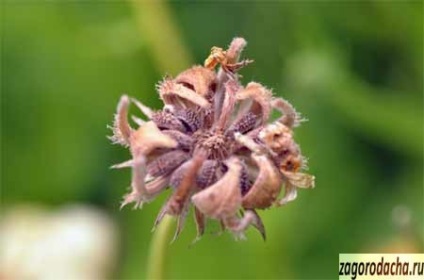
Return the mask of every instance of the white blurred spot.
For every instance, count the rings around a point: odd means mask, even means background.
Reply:
[[[411,211],[408,206],[402,205],[398,205],[392,209],[392,219],[394,224],[400,228],[404,228],[408,227],[411,223]]]
[[[110,278],[115,261],[117,250],[117,232],[112,220],[99,210],[85,206],[71,206],[52,212],[33,206],[21,207],[8,210],[0,221],[0,278],[9,279],[99,279]]]

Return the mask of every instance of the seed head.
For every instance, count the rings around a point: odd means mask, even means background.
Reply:
[[[295,199],[297,195],[297,188],[314,188],[314,176],[300,172],[306,168],[306,161],[293,137],[293,129],[300,124],[301,118],[292,105],[282,98],[274,97],[271,91],[259,83],[251,82],[244,87],[239,80],[238,70],[252,62],[252,60],[238,60],[242,50],[247,43],[241,38],[235,38],[226,51],[220,48],[214,47],[204,66],[195,66],[182,72],[174,79],[167,77],[156,88],[164,104],[163,109],[156,111],[125,95],[121,97],[114,120],[112,142],[128,147],[133,158],[113,168],[132,167],[131,192],[125,195],[121,207],[131,203],[137,208],[150,201],[167,189],[171,190],[170,197],[162,208],[156,220],[155,225],[159,223],[165,215],[178,216],[178,223],[174,240],[182,230],[190,205],[194,207],[194,214],[198,232],[198,239],[204,232],[206,219],[217,219],[224,228],[232,232],[238,238],[243,238],[245,229],[251,225],[258,229],[265,240],[265,228],[256,210],[283,205]],[[131,127],[128,121],[128,106],[133,102],[145,116],[146,120],[132,116],[137,128]],[[274,109],[282,114],[277,120],[270,122],[270,114]],[[214,68],[219,64],[222,66],[216,73]],[[284,195],[279,198],[282,187],[285,191]]]

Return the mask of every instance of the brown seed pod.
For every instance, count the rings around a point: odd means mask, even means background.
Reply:
[[[236,238],[244,238],[244,231],[251,225],[258,229],[265,240],[264,226],[256,210],[282,205],[296,198],[298,188],[313,188],[315,177],[301,172],[306,163],[293,136],[293,130],[300,122],[299,114],[295,110],[286,100],[272,96],[272,92],[259,83],[251,82],[244,86],[240,81],[241,76],[236,73],[242,67],[250,63],[250,59],[239,61],[240,54],[247,42],[242,38],[235,38],[227,50],[214,47],[205,62],[205,67],[194,66],[180,73],[176,78],[166,77],[157,87],[158,92],[165,105],[161,110],[153,110],[140,102],[125,95],[120,98],[112,129],[114,134],[110,138],[113,142],[129,148],[132,158],[112,167],[117,168],[132,167],[131,191],[125,195],[122,206],[134,202],[136,208],[149,201],[170,187],[171,195],[160,211],[155,222],[155,226],[167,215],[175,216],[178,221],[174,239],[179,235],[183,228],[191,203],[194,207],[194,216],[197,227],[197,239],[204,233],[207,219],[214,219],[220,222],[223,229],[231,231]],[[128,107],[131,103],[135,104],[147,120],[132,115],[136,128],[130,126],[128,120]],[[282,114],[274,123],[267,124],[273,109]],[[283,186],[286,194],[280,199],[278,197]],[[220,66],[219,70],[215,73],[216,66]]]

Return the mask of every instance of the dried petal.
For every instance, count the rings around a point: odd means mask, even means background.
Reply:
[[[278,170],[270,159],[265,155],[259,155],[253,154],[252,157],[258,165],[259,169],[259,173],[254,184],[249,191],[243,198],[243,207],[247,209],[251,209],[260,208],[258,209],[268,208],[277,198],[280,192],[282,183],[282,179],[280,174]]]
[[[145,122],[145,121],[140,118],[137,117],[133,115],[131,117],[134,122],[138,125],[140,126],[146,123]]]
[[[250,224],[259,226],[259,221],[257,220],[258,216],[253,212],[249,210],[247,210],[241,219],[237,218],[237,216],[230,216],[223,219],[223,222],[226,228],[232,231],[236,238],[237,239],[245,239],[244,232]]]
[[[127,95],[123,95],[120,99],[117,108],[117,112],[114,119],[113,129],[113,135],[109,138],[113,143],[120,144],[126,146],[129,144],[129,138],[131,134],[132,130],[128,122],[127,117],[128,113],[129,99]]]
[[[214,106],[213,106],[215,114],[214,118],[217,120],[221,114],[222,105],[224,98],[225,89],[224,86],[226,82],[230,79],[228,72],[221,68],[218,72],[217,77],[217,85],[214,97]],[[241,53],[243,49],[246,45],[246,41],[242,38],[234,38],[226,52],[227,62],[233,64],[238,62]]]
[[[282,171],[283,174],[286,179],[293,185],[299,188],[306,188],[304,189],[310,188],[314,188],[315,186],[315,176],[310,175],[305,173],[298,172]]]
[[[157,148],[174,148],[179,144],[170,137],[162,133],[155,124],[154,122],[150,121],[144,124],[131,134],[129,141],[130,141],[130,145],[131,151],[134,156],[141,154],[146,155],[152,151]]]
[[[236,103],[236,93],[239,91],[240,87],[236,81],[232,80],[231,80],[225,83],[225,94],[223,103],[220,115],[216,124],[216,129],[219,130],[225,130],[229,124],[230,119],[234,109],[234,107]]]
[[[282,171],[283,174],[285,178],[285,194],[283,198],[278,202],[276,204],[277,206],[281,206],[286,204],[289,202],[294,200],[297,196],[297,188],[314,188],[315,178],[314,176],[308,174],[297,172]]]
[[[278,121],[290,128],[298,126],[302,120],[300,114],[296,112],[295,108],[287,101],[282,98],[274,98],[271,102],[272,107],[280,111],[283,115]]]
[[[243,135],[240,133],[235,133],[234,136],[236,141],[240,144],[246,147],[251,151],[256,154],[263,154],[267,152],[266,148],[260,145],[254,141],[251,137],[244,135]]]
[[[252,224],[260,233],[264,241],[266,240],[266,233],[264,225],[261,218],[260,217],[255,210],[251,209],[252,210],[247,210],[249,211],[255,216],[253,220]]]
[[[227,49],[226,54],[228,62],[232,64],[237,62],[239,59],[239,57],[244,48],[247,44],[246,40],[245,39],[240,37],[235,37],[230,44],[229,48]]]
[[[197,231],[197,235],[195,240],[193,241],[195,242],[200,239],[200,238],[204,233],[205,229],[205,225],[206,221],[205,216],[197,207],[194,207],[194,213],[196,225]]]
[[[140,156],[134,159],[132,176],[131,189],[131,193],[124,196],[124,200],[121,205],[121,209],[122,208],[129,203],[136,202],[134,208],[141,208],[143,202],[149,200],[150,196],[148,192],[145,187],[145,182],[144,182],[146,174],[146,159],[144,156]]]
[[[132,167],[134,162],[132,159],[118,164],[112,165],[111,168],[116,169],[124,168],[128,167]]]
[[[188,199],[194,190],[195,184],[195,179],[199,169],[206,158],[203,153],[198,153],[189,161],[187,161],[186,172],[182,178],[181,182],[175,190],[167,204],[166,213],[173,215],[177,215],[181,213],[189,199]]]
[[[120,208],[132,202],[136,202],[135,208],[141,207],[144,201],[148,201],[152,196],[146,189],[145,185],[146,169],[146,155],[156,148],[163,147],[171,148],[176,146],[177,144],[172,138],[160,132],[160,131],[153,122],[149,121],[131,133],[129,139],[131,151],[133,155],[132,172],[131,192],[125,196]]]
[[[170,176],[161,176],[152,180],[146,184],[146,189],[150,196],[154,196],[158,194],[169,185]]]
[[[210,89],[212,84],[216,83],[216,76],[215,72],[205,67],[195,66],[181,73],[175,78],[175,82],[179,84],[185,85],[186,87],[190,88],[194,91],[199,95],[203,97],[206,97]]]
[[[282,199],[278,202],[276,204],[277,206],[281,206],[286,204],[296,199],[297,195],[297,188],[293,185],[291,183],[287,182],[285,185],[285,194]]]
[[[234,157],[229,159],[226,163],[228,167],[228,170],[222,178],[210,187],[192,196],[192,202],[201,212],[214,219],[223,219],[234,216],[241,205],[241,193],[239,185],[239,178],[241,171],[241,164],[237,158]]]
[[[206,108],[210,106],[209,102],[202,96],[193,90],[181,84],[177,84],[177,83],[171,80],[165,80],[159,87],[159,93],[161,97],[165,104],[177,106],[183,109],[193,107],[193,105],[197,105],[201,107]]]
[[[296,145],[294,141],[292,135],[292,131],[288,127],[283,124],[279,122],[274,122],[274,123],[267,125],[264,129],[260,131],[259,135],[259,139],[268,147],[277,154],[285,150],[290,148],[291,146]]]
[[[252,99],[254,101],[251,106],[250,111],[255,114],[262,116],[262,123],[265,123],[268,119],[270,115],[271,110],[271,106],[270,101],[271,103],[272,92],[260,84],[255,82],[251,82],[242,90],[238,91],[236,96],[238,100]]]
[[[188,208],[189,204],[187,202],[186,205],[185,203],[181,212],[178,216],[176,230],[173,238],[171,242],[172,243],[175,241],[181,232],[183,230],[188,213]]]
[[[131,101],[139,108],[142,113],[150,119],[152,119],[151,118],[153,114],[153,110],[136,99],[135,98],[131,98]]]

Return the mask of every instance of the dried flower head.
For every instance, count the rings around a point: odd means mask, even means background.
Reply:
[[[240,83],[237,71],[253,61],[249,60],[238,61],[240,54],[247,42],[242,38],[235,38],[226,51],[216,47],[212,48],[211,55],[205,60],[205,66],[195,66],[181,73],[174,79],[167,77],[157,87],[158,92],[165,105],[162,110],[152,110],[140,102],[125,95],[121,97],[114,120],[112,142],[129,147],[132,157],[129,161],[112,166],[116,168],[132,167],[131,192],[125,196],[121,206],[134,202],[136,208],[153,199],[169,187],[172,193],[157,217],[155,225],[159,223],[165,215],[173,215],[179,217],[174,240],[182,230],[190,205],[194,206],[194,214],[199,238],[204,232],[206,219],[210,218],[220,221],[222,226],[234,233],[236,237],[242,238],[247,227],[251,225],[258,229],[265,239],[265,229],[256,210],[283,205],[296,198],[298,188],[314,188],[314,177],[301,172],[307,165],[293,137],[293,129],[301,123],[301,117],[286,100],[273,96],[270,90],[258,83],[251,82],[244,86]],[[128,122],[127,117],[129,104],[134,103],[148,120],[132,117],[138,127],[133,129]],[[269,124],[270,113],[274,110],[281,112],[281,117]],[[279,198],[282,187],[286,188],[284,196]],[[218,64],[222,65],[218,73],[213,70]]]

